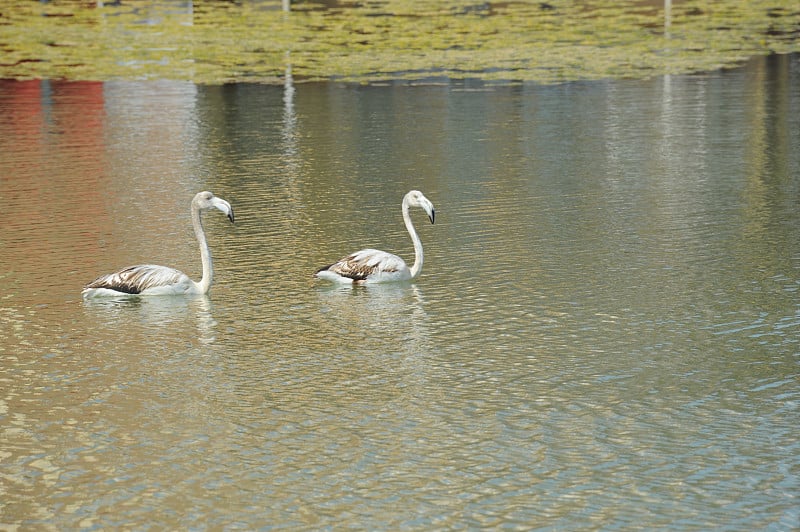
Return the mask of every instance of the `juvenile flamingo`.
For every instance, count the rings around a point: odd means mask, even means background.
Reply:
[[[415,254],[414,264],[409,269],[403,259],[396,255],[375,249],[364,249],[345,257],[333,264],[320,268],[315,274],[316,278],[343,283],[374,283],[412,280],[418,276],[421,271],[423,263],[423,248],[419,237],[409,216],[409,207],[421,207],[427,214],[433,225],[435,217],[434,205],[419,191],[413,189],[404,196],[402,204],[402,213],[405,225],[413,242]]]
[[[82,292],[84,298],[103,296],[187,295],[205,294],[209,291],[213,277],[212,259],[201,221],[201,211],[215,208],[226,214],[230,221],[234,223],[234,214],[231,205],[223,199],[215,196],[210,192],[204,191],[195,195],[191,203],[191,212],[193,227],[199,244],[202,264],[202,279],[197,283],[180,271],[169,267],[148,264],[131,266],[115,272],[101,276],[85,286]]]

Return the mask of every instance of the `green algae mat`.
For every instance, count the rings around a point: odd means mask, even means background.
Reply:
[[[290,72],[295,81],[330,80],[370,83],[392,80],[479,79],[504,82],[531,81],[545,83],[608,78],[637,78],[711,70],[736,65],[752,55],[800,52],[800,4],[795,0],[626,1],[622,0],[515,0],[502,2],[399,0],[292,2],[291,12],[282,11],[280,0],[204,1],[53,1],[46,3],[32,0],[0,4],[0,78],[94,80],[165,78],[211,84],[237,82],[281,83]]]

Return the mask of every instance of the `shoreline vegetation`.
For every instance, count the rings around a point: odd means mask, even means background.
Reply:
[[[0,79],[128,80],[157,79],[185,80],[203,84],[250,82],[278,84],[286,80],[373,83],[396,81],[420,82],[445,79],[476,79],[498,83],[535,82],[544,84],[583,80],[641,78],[670,74],[684,74],[733,67],[754,56],[800,52],[800,7],[795,0],[672,0],[515,0],[502,2],[390,0],[292,2],[290,11],[283,10],[281,0],[208,1],[195,3],[184,0],[118,0],[110,3],[69,0],[54,2],[13,2],[0,8]]]

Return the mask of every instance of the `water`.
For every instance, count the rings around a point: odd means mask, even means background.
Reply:
[[[21,529],[170,528],[282,529],[645,528],[783,530],[799,527],[798,363],[800,331],[800,61],[786,56],[754,60],[740,69],[694,76],[573,84],[496,86],[478,83],[366,86],[319,84],[278,87],[242,84],[212,87],[179,82],[0,82],[0,435],[0,524]],[[208,297],[83,302],[79,290],[95,276],[139,261],[167,264],[198,278],[201,272],[187,208],[192,194],[206,188],[234,204],[236,225],[215,210],[203,218],[215,260],[216,283]],[[400,199],[411,187],[421,189],[436,206],[435,226],[419,210],[411,214],[425,246],[425,267],[415,284],[347,289],[314,282],[314,269],[365,246],[414,257],[400,217]]]

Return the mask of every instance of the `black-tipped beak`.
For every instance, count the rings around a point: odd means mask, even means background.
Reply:
[[[434,224],[435,216],[435,210],[432,209],[430,214],[429,218],[432,224]]]

